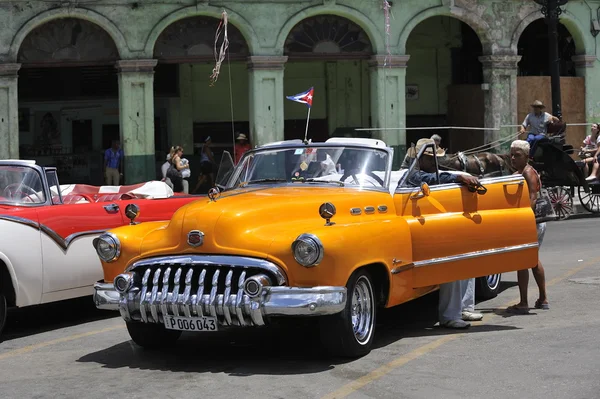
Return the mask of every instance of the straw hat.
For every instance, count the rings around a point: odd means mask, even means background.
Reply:
[[[425,145],[432,144],[436,145],[435,144],[434,140],[426,138],[423,138],[418,140],[416,145],[414,149],[415,153],[415,157]],[[445,154],[445,150],[441,149],[442,148],[437,148],[436,152],[436,156],[439,157],[443,157]],[[428,155],[433,156],[433,151],[431,148],[427,148],[424,152],[425,155]]]
[[[531,107],[534,107],[545,108],[545,105],[539,100],[535,100],[531,105]]]
[[[236,140],[246,140],[246,141],[248,140],[246,135],[242,133],[240,133],[236,138]]]

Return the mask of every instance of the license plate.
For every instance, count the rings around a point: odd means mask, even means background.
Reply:
[[[217,331],[218,329],[217,319],[210,317],[195,317],[191,318],[185,317],[168,316],[164,316],[164,324],[167,329],[185,331],[205,332],[208,331]]]

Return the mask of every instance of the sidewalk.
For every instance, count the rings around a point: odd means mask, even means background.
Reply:
[[[577,193],[576,191],[573,197],[573,212],[569,219],[581,217],[593,217],[600,216],[587,211],[581,204]]]

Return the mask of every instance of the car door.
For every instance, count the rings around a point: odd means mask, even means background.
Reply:
[[[414,288],[431,286],[447,282],[505,272],[513,270],[522,265],[522,268],[533,267],[537,262],[537,236],[533,213],[531,209],[525,182],[521,175],[480,180],[488,192],[482,195],[472,192],[465,186],[457,184],[431,185],[429,193],[422,193],[419,188],[400,187],[396,191],[394,200],[398,216],[403,217],[407,221],[411,235],[413,256],[412,278]]]
[[[56,203],[38,210],[38,216],[42,231],[42,249],[44,276],[43,291],[44,295],[43,302],[80,296],[92,293],[91,288],[95,282],[102,278],[102,272],[101,265],[92,244],[92,240],[104,231],[121,226],[124,222],[118,201],[98,203],[81,201],[76,203]]]

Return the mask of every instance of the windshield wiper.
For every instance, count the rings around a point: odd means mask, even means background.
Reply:
[[[331,184],[331,183],[339,185],[340,187],[344,187],[345,185],[345,183],[340,181],[328,180],[320,180],[312,178],[307,179],[301,180],[300,181],[312,183],[327,183]]]
[[[239,187],[243,187],[248,185],[251,184],[264,183],[283,182],[287,182],[287,180],[285,179],[267,178],[269,179],[261,179],[253,180],[241,183],[239,186]]]

